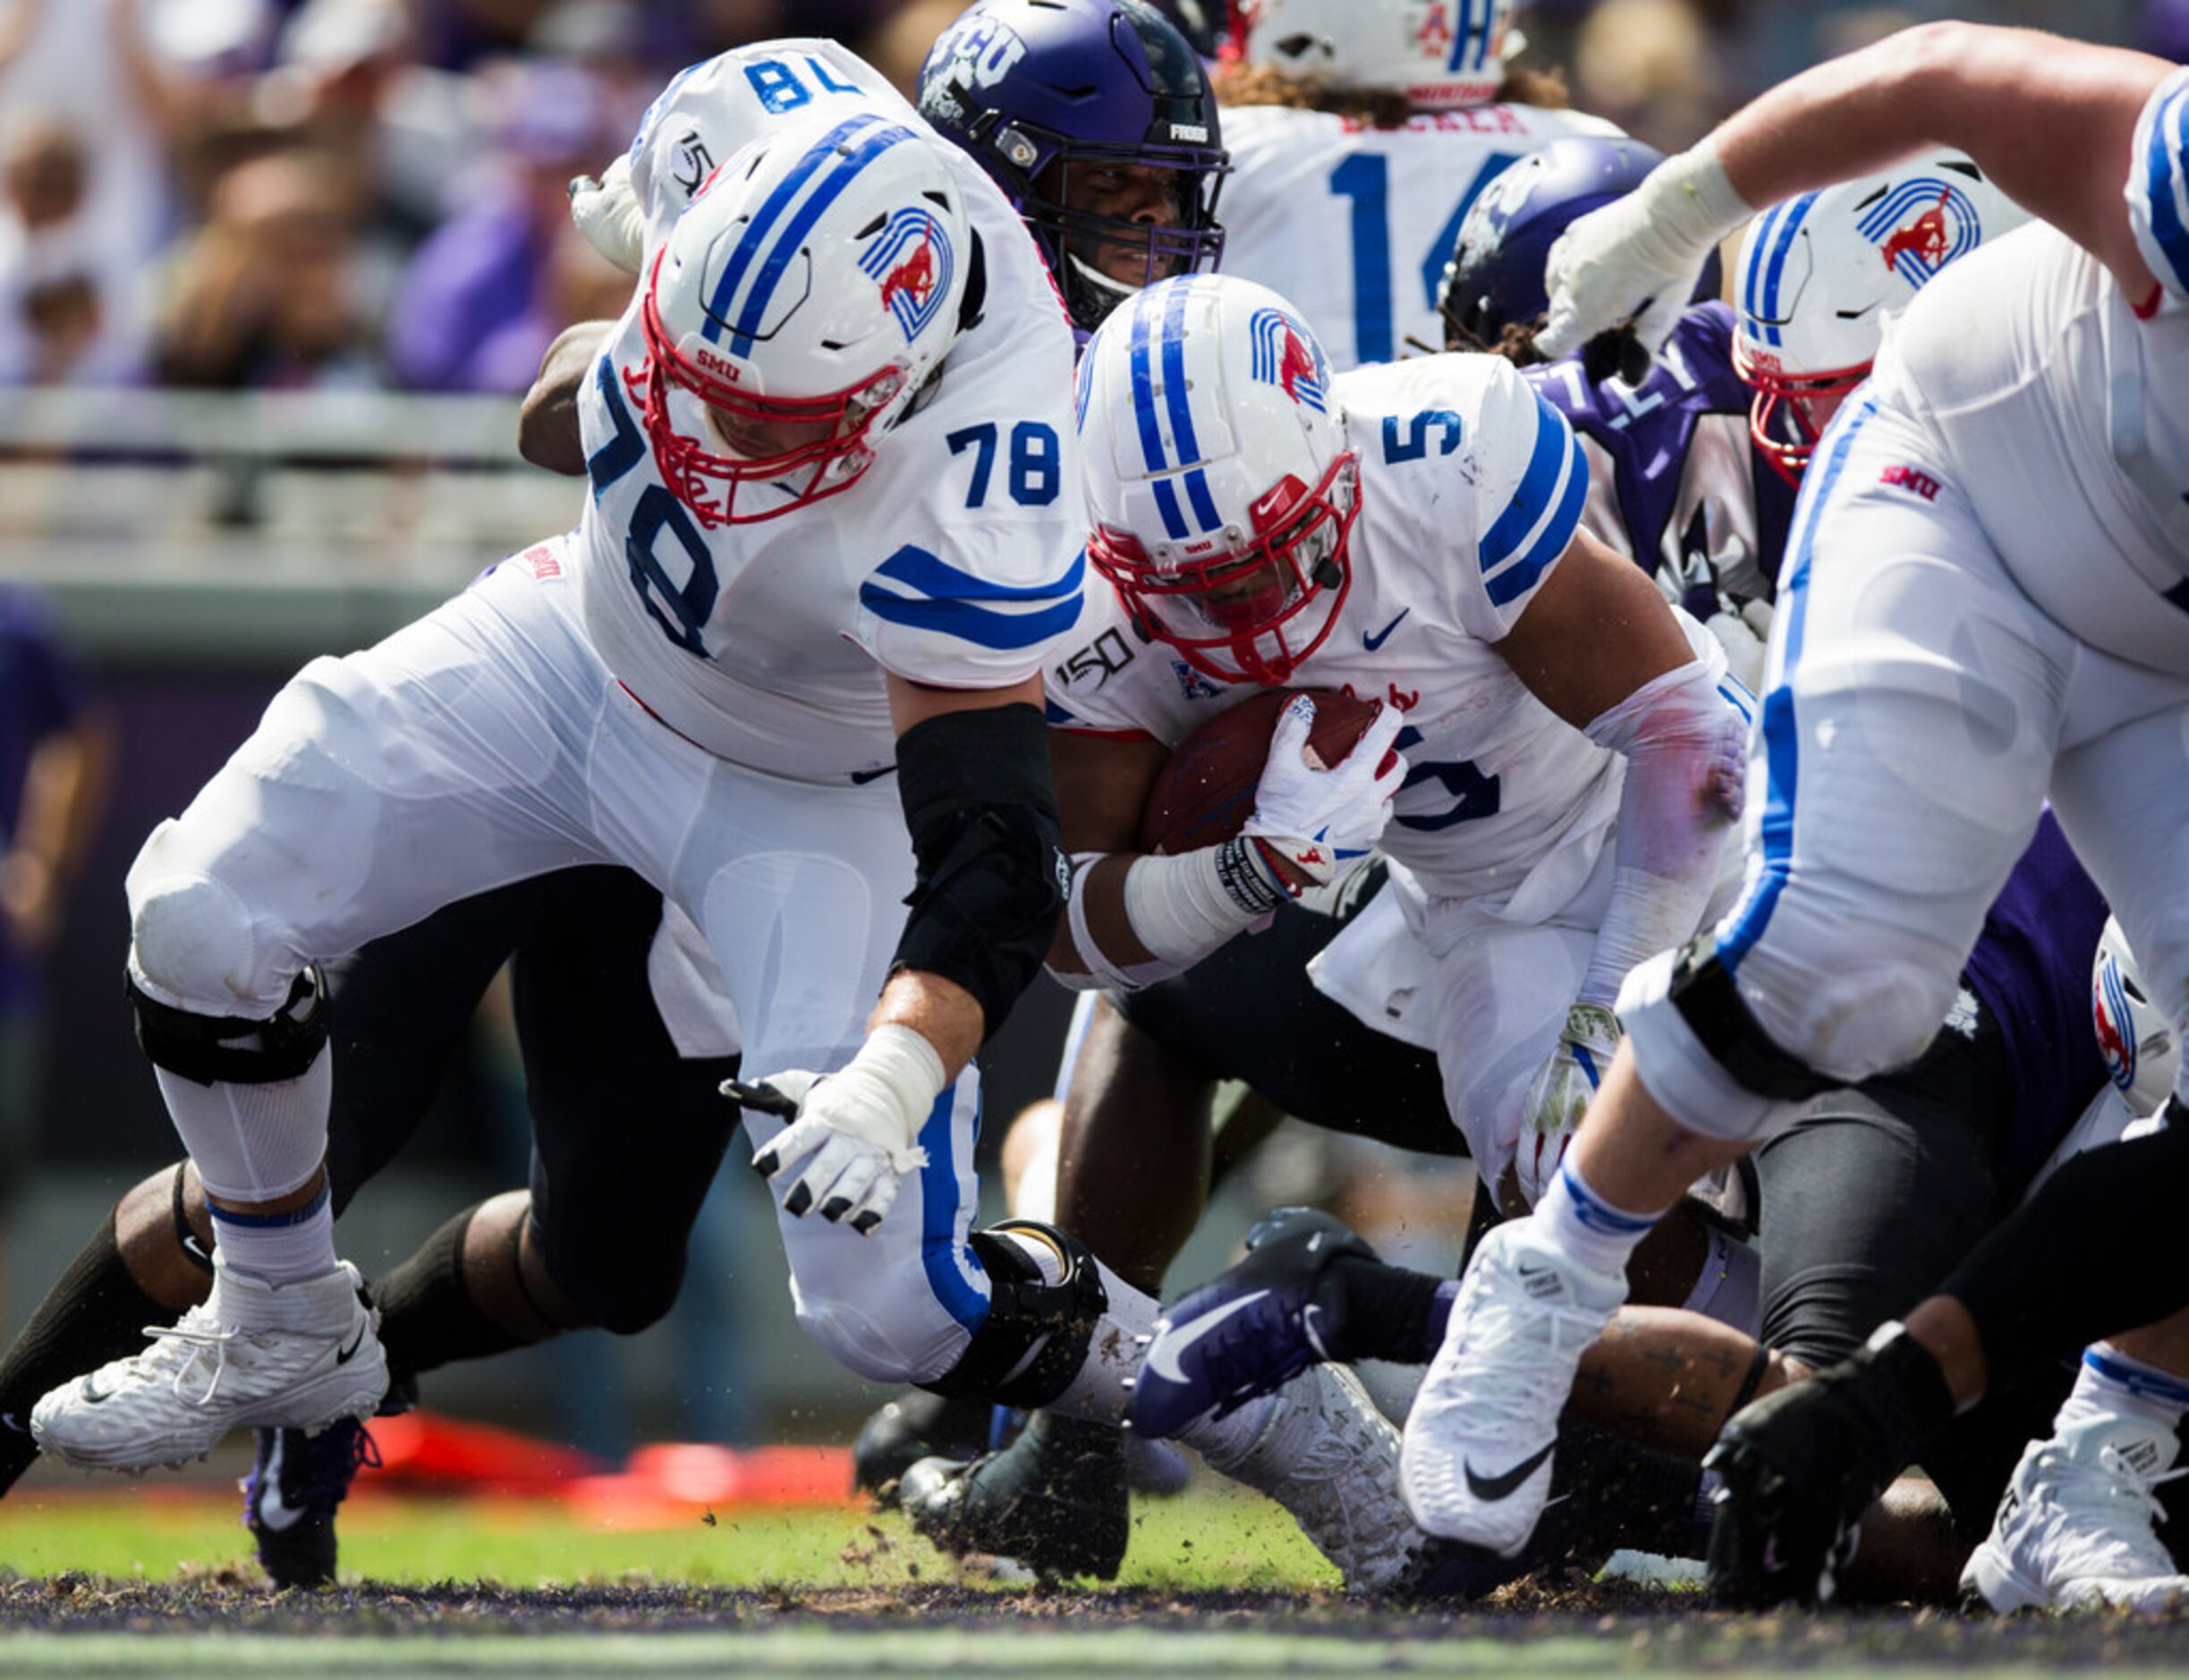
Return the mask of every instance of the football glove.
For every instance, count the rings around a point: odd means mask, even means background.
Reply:
[[[1545,275],[1548,301],[1546,323],[1535,336],[1535,348],[1548,359],[1569,354],[1601,333],[1629,321],[1642,349],[1653,354],[1671,334],[1718,241],[1752,213],[1733,187],[1712,147],[1707,141],[1659,165],[1635,191],[1574,220],[1550,248]]]
[[[628,155],[619,155],[598,179],[585,174],[571,179],[568,188],[573,222],[598,252],[624,271],[636,276],[643,266],[645,220],[632,185]]]
[[[904,1175],[924,1168],[929,1158],[915,1140],[948,1081],[941,1058],[922,1034],[891,1022],[875,1029],[852,1062],[834,1075],[790,1069],[758,1082],[726,1081],[721,1090],[742,1106],[792,1123],[755,1151],[752,1166],[774,1185],[785,1212],[797,1218],[818,1207],[823,1219],[847,1222],[862,1235],[870,1234],[889,1213]]]
[[[1531,1082],[1523,1107],[1514,1164],[1515,1185],[1523,1198],[1532,1208],[1558,1170],[1567,1147],[1616,1052],[1622,1032],[1610,1007],[1577,1002],[1569,1008],[1563,1031],[1550,1056]]]
[[[1251,816],[1241,831],[1265,856],[1287,867],[1277,871],[1288,894],[1328,884],[1364,862],[1388,822],[1396,794],[1406,774],[1405,759],[1392,745],[1404,721],[1397,708],[1384,705],[1345,759],[1327,768],[1310,746],[1316,706],[1309,695],[1293,697],[1277,717]]]

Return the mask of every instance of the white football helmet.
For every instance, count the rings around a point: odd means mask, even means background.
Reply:
[[[1799,473],[1837,404],[1867,376],[1881,340],[1883,318],[1900,310],[1942,267],[2030,218],[1961,153],[1938,152],[1910,158],[1893,168],[1790,199],[1760,214],[1749,225],[1742,248],[1735,293],[1735,365],[1755,393],[1751,429],[1757,444],[1789,477]]]
[[[2099,1048],[2110,1078],[2139,1118],[2153,1114],[2167,1102],[2179,1073],[2182,1049],[2167,1016],[2156,1005],[2117,919],[2108,918],[2094,962],[2091,986],[2092,1015]]]
[[[1230,55],[1290,74],[1316,77],[1332,85],[1394,90],[1421,110],[1451,109],[1490,101],[1503,84],[1505,62],[1523,45],[1511,28],[1514,0],[1239,0],[1234,10]]]
[[[632,382],[664,481],[707,526],[770,519],[849,488],[873,461],[870,437],[895,421],[957,336],[972,239],[961,193],[938,140],[868,111],[842,120],[824,115],[791,120],[737,152],[717,170],[678,217],[645,283],[643,320],[649,360]],[[742,488],[774,484],[777,491],[738,506]]]
[[[1151,285],[1111,314],[1090,343],[1080,364],[1076,397],[1092,527],[1088,554],[1145,630],[1172,645],[1197,669],[1221,681],[1280,684],[1328,635],[1350,585],[1346,539],[1359,508],[1360,478],[1324,352],[1285,300],[1260,284],[1220,275],[1178,277]]]

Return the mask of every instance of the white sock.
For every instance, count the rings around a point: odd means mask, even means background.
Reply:
[[[1610,1277],[1623,1277],[1631,1254],[1666,1211],[1642,1213],[1619,1209],[1589,1186],[1569,1157],[1539,1202],[1532,1215],[1536,1236],[1547,1246],[1592,1270]]]
[[[1109,1303],[1090,1336],[1086,1358],[1067,1387],[1044,1408],[1060,1416],[1118,1424],[1126,1414],[1131,1396],[1124,1381],[1137,1373],[1146,1349],[1140,1337],[1151,1335],[1161,1307],[1153,1297],[1127,1283],[1090,1254]],[[1062,1277],[1062,1260],[1053,1245],[1029,1234],[1006,1228],[990,1231],[992,1236],[1011,1242],[1040,1267],[1045,1281],[1054,1285]],[[1031,1365],[1048,1342],[1044,1336],[1021,1362],[1021,1370]]]
[[[208,1204],[217,1248],[226,1267],[280,1285],[323,1276],[338,1265],[333,1238],[333,1219],[330,1192],[325,1185],[308,1205],[287,1214],[272,1216],[236,1214]]]
[[[2056,1419],[2056,1429],[2065,1429],[2100,1413],[2123,1414],[2176,1429],[2189,1404],[2189,1379],[2133,1358],[2101,1342],[2085,1350],[2074,1387]]]

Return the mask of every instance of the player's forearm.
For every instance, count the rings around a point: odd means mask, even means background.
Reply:
[[[1065,920],[1049,956],[1050,971],[1066,986],[1134,989],[1185,971],[1256,922],[1285,895],[1255,862],[1248,842],[1235,840],[1175,856],[1118,853],[1079,855]]]
[[[895,1024],[916,1031],[932,1046],[943,1065],[946,1085],[955,1079],[978,1050],[985,1034],[985,1017],[978,1001],[963,988],[940,975],[903,968],[889,979],[866,1025],[870,1033],[881,1026]]]
[[[1706,657],[1654,680],[1590,725],[1591,738],[1620,752],[1628,759],[1616,825],[1612,893],[1577,998],[1583,1003],[1611,1005],[1628,971],[1650,955],[1684,944],[1695,932],[1724,869],[1728,836],[1740,814],[1747,717],[1727,693],[1721,658]]]
[[[581,476],[586,469],[578,409],[578,395],[615,325],[609,321],[590,321],[575,324],[559,335],[546,353],[539,374],[523,400],[520,413],[518,448],[525,460],[547,470],[571,476]]]
[[[2125,224],[2119,203],[2136,115],[2148,92],[2172,67],[2159,59],[2032,31],[1952,22],[1920,26],[1809,70],[1762,95],[1721,125],[1710,140],[1735,191],[1758,209],[1799,193],[1879,170],[1926,146],[1962,149],[2015,200],[2110,259],[2105,228]]]

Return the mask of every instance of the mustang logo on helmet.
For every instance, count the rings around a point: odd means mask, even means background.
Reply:
[[[1251,346],[1251,375],[1257,381],[1278,386],[1291,400],[1319,412],[1326,412],[1326,392],[1330,375],[1317,345],[1280,310],[1266,308],[1256,311],[1248,323]]]
[[[912,207],[895,211],[860,259],[860,268],[878,284],[882,304],[895,318],[909,343],[930,323],[942,300],[948,294],[954,259],[948,238],[939,222],[926,209]]]
[[[2113,1084],[2125,1092],[2135,1083],[2138,1053],[2134,1020],[2123,990],[2117,960],[2109,953],[2100,953],[2097,983],[2093,988],[2093,1023],[2102,1060]]]
[[[1858,224],[1860,233],[1878,247],[1888,270],[1918,289],[1952,260],[1981,242],[1982,233],[1977,211],[1968,194],[1952,183],[1935,177],[1922,177],[1897,184],[1863,213]]]

